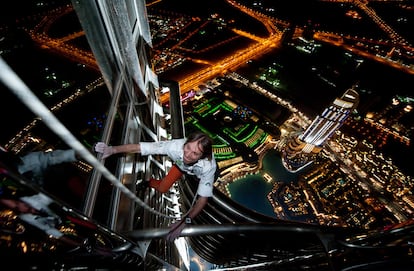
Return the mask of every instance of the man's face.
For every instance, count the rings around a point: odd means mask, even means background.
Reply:
[[[190,165],[196,162],[202,157],[203,153],[202,147],[199,141],[194,141],[196,142],[189,142],[184,145],[183,152],[184,150],[183,159],[185,164]]]

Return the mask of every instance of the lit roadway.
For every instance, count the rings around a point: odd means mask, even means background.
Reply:
[[[232,55],[216,63],[209,67],[187,77],[179,82],[181,93],[182,94],[187,92],[196,86],[208,80],[228,72],[235,69],[249,60],[253,58],[267,53],[279,45],[280,41],[280,35],[273,35],[268,38],[263,40],[261,43],[257,43],[245,49],[236,52]],[[161,100],[164,104],[169,99],[168,95],[164,95]]]
[[[366,41],[363,39],[352,38],[346,35],[347,41],[346,43],[344,39],[345,37],[337,34],[322,32],[316,32],[313,37],[315,40],[319,40],[345,49],[359,55],[373,60],[393,67],[393,68],[402,70],[407,73],[414,74],[414,68],[409,65],[404,65],[398,62],[395,62],[390,59],[392,52],[391,50],[388,55],[382,56],[378,54],[370,53],[365,50],[359,49],[351,44],[349,41],[352,39],[355,40],[355,44],[358,40],[362,43]],[[410,52],[414,51],[413,47],[410,51]],[[375,44],[380,45],[377,41]],[[404,47],[407,48],[407,46]]]
[[[45,48],[62,54],[76,62],[82,63],[96,70],[100,70],[99,69],[94,56],[92,52],[86,51],[70,45],[66,42],[85,34],[81,31],[77,32],[60,39],[56,38],[50,38],[47,34],[50,28],[55,21],[59,18],[73,11],[73,6],[66,6],[57,9],[50,12],[31,30],[27,30],[33,40],[34,41],[41,45],[42,48]]]
[[[231,56],[195,74],[189,76],[185,79],[179,82],[181,94],[183,94],[206,81],[219,75],[224,74],[231,70],[236,68],[250,59],[265,54],[275,47],[279,45],[282,33],[279,31],[274,23],[274,19],[241,5],[233,0],[227,0],[228,3],[256,19],[264,24],[269,33],[269,38],[259,38],[252,34],[246,33],[240,30],[234,30],[237,34],[245,36],[259,43],[243,50],[236,52]],[[341,35],[337,35],[330,33],[316,32],[314,36],[315,40],[322,40],[360,55],[391,66],[394,68],[403,70],[408,73],[414,74],[414,69],[410,66],[392,61],[388,55],[383,57],[366,51],[355,48],[352,44],[345,44]],[[366,1],[357,0],[355,1],[362,10],[377,24],[384,30],[397,45],[409,52],[413,52],[413,48],[407,44],[405,40],[401,37],[390,27],[371,9],[366,6]],[[167,93],[160,97],[163,104],[169,100],[169,94]],[[358,40],[363,43],[363,38]]]
[[[234,29],[233,31],[256,42],[254,45],[235,52],[230,56],[215,63],[204,62],[208,67],[195,73],[180,81],[179,84],[182,95],[199,85],[213,78],[224,74],[237,68],[251,59],[259,57],[267,53],[280,45],[282,34],[275,24],[276,20],[242,5],[233,0],[226,0],[229,4],[259,21],[265,26],[269,34],[267,38],[258,37],[251,33],[247,33],[239,29]],[[33,29],[28,31],[32,39],[45,48],[65,55],[75,61],[82,63],[94,69],[99,70],[95,59],[92,53],[75,47],[68,44],[67,41],[78,37],[84,33],[82,31],[74,33],[63,38],[59,39],[50,38],[47,34],[50,27],[57,18],[73,11],[72,6],[67,6],[55,10],[44,17],[38,25]],[[390,61],[389,57],[381,57],[356,48],[351,45],[345,43],[341,36],[330,33],[317,32],[313,37],[317,40],[322,40],[354,52],[363,56],[372,58],[376,60],[406,71],[410,73],[414,73],[413,69],[395,62]],[[405,44],[405,41],[388,26],[370,9],[366,5],[363,1],[357,1],[361,9],[365,11],[380,27],[389,34],[392,40],[397,41],[399,45],[407,50],[412,51],[411,47]],[[161,102],[166,103],[169,99],[169,93],[161,95]],[[339,0],[332,0],[336,2]]]
[[[57,112],[65,106],[71,103],[75,100],[82,97],[86,94],[94,91],[98,89],[104,85],[104,80],[101,78],[99,78],[85,86],[83,89],[76,89],[73,93],[56,104],[50,108],[51,112]],[[35,118],[13,137],[8,143],[6,147],[10,146],[14,146],[12,150],[18,153],[27,145],[31,143],[31,141],[21,140],[23,137],[27,136],[28,131],[29,131],[37,125],[41,119],[39,118]],[[21,144],[17,144],[17,142],[21,142]],[[31,140],[35,140],[32,137]]]
[[[387,55],[383,56],[373,53],[369,53],[363,50],[358,49],[350,44],[345,43],[342,35],[332,34],[334,33],[316,32],[313,39],[325,41],[336,46],[340,46],[347,50],[351,51],[364,57],[370,58],[376,61],[392,66],[393,68],[400,69],[410,74],[414,74],[414,67],[409,63],[406,65],[390,60],[395,48],[399,48],[403,54],[407,56],[407,58],[412,59],[412,53],[414,49],[411,45],[390,26],[376,14],[376,11],[367,6],[368,2],[367,0],[355,0],[352,2],[356,5],[370,17],[374,23],[378,25],[385,33],[387,33],[392,42],[392,48]],[[363,43],[366,42],[363,37],[362,39],[353,38],[357,42]],[[330,0],[333,2],[348,2],[348,0]],[[376,41],[375,45],[381,45],[381,41]],[[348,41],[352,39],[349,35],[347,38]],[[373,45],[373,42],[369,40],[369,44]],[[383,48],[390,47],[388,46]]]
[[[201,83],[235,69],[249,60],[267,53],[279,45],[281,37],[281,32],[277,29],[272,20],[264,15],[240,5],[233,1],[229,0],[228,2],[237,8],[255,18],[264,24],[269,33],[269,38],[259,38],[252,34],[240,31],[235,29],[234,32],[247,37],[258,42],[252,46],[246,48],[233,53],[234,54],[216,63],[209,63],[209,67],[189,76],[183,80],[179,82],[182,95]],[[43,18],[41,22],[32,30],[28,31],[32,39],[38,43],[43,47],[60,53],[69,57],[73,60],[84,64],[95,69],[99,69],[92,52],[85,51],[69,45],[66,42],[72,38],[76,38],[84,32],[77,32],[60,39],[56,39],[48,37],[47,33],[54,20],[74,10],[70,5],[66,7],[58,9]],[[161,102],[164,103],[170,99],[168,93],[161,96]]]
[[[258,42],[253,45],[244,49],[235,52],[226,58],[198,72],[187,77],[179,82],[181,94],[184,94],[192,89],[208,80],[228,72],[235,69],[249,60],[258,57],[267,53],[280,45],[280,41],[282,36],[282,31],[278,30],[272,19],[264,15],[239,4],[232,0],[227,0],[228,3],[263,23],[269,33],[269,37],[265,38],[261,38],[257,37],[253,34],[236,29],[232,31]],[[169,101],[169,93],[166,93],[161,96],[161,102],[165,103]]]

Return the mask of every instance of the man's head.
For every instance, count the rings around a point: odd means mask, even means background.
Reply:
[[[197,131],[197,132],[192,133],[188,136],[186,141],[184,145],[184,155],[183,159],[185,164],[192,164],[196,162],[200,159],[206,158],[211,161],[212,155],[212,142],[211,138],[207,135],[201,132]]]

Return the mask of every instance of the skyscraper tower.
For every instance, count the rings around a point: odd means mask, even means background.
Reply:
[[[290,171],[295,172],[309,165],[313,160],[313,156],[320,152],[327,140],[332,136],[335,131],[341,127],[349,115],[357,106],[359,102],[359,95],[353,88],[349,88],[340,98],[336,98],[320,115],[316,117],[305,131],[304,133],[295,138],[287,144],[285,149],[282,151],[283,163],[286,168]]]

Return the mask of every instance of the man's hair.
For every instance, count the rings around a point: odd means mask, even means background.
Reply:
[[[213,159],[212,158],[212,146],[213,142],[211,138],[206,134],[200,131],[195,131],[188,136],[185,144],[191,142],[199,141],[202,148],[203,156],[202,154],[201,158],[206,158],[209,160]]]

